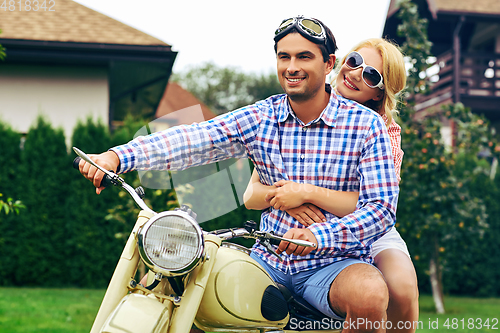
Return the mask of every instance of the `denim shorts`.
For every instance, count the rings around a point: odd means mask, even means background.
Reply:
[[[330,287],[333,282],[340,272],[347,267],[354,264],[369,264],[358,259],[352,259],[350,258],[321,267],[301,272],[291,275],[289,272],[285,273],[274,268],[261,259],[252,251],[251,257],[259,263],[269,274],[274,281],[287,287],[291,293],[300,297],[305,300],[323,314],[328,317],[338,320],[344,320],[345,318],[341,317],[334,312],[331,307],[328,300]]]

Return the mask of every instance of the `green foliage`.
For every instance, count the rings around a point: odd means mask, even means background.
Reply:
[[[438,277],[445,292],[482,295],[499,294],[499,288],[493,283],[485,282],[498,280],[499,274],[495,268],[499,266],[498,256],[483,254],[498,253],[493,245],[500,236],[498,216],[498,176],[494,180],[495,168],[493,163],[498,157],[498,141],[485,118],[473,114],[461,104],[447,106],[441,111],[421,119],[416,118],[411,99],[401,106],[402,147],[405,152],[402,166],[397,226],[408,245],[419,277],[419,287],[422,292],[429,292],[429,263],[431,259],[438,263]],[[405,98],[407,99],[415,94],[426,92],[429,83],[425,74],[428,64],[431,44],[427,39],[427,21],[419,17],[417,4],[408,0],[401,0],[398,16],[402,21],[397,33],[407,39],[401,46],[410,67]],[[442,141],[442,130],[445,125],[453,127],[453,143],[451,147]]]
[[[456,130],[455,169],[458,178],[463,180],[463,185],[475,200],[479,197],[484,206],[487,216],[487,225],[483,228],[484,232],[476,230],[463,230],[466,226],[459,223],[459,228],[462,232],[461,237],[451,244],[449,250],[444,253],[443,257],[445,261],[445,273],[444,277],[446,290],[455,294],[488,296],[489,295],[500,295],[500,287],[496,284],[485,283],[485,281],[498,281],[500,274],[497,268],[500,249],[494,245],[500,236],[500,221],[498,217],[500,213],[498,202],[500,195],[500,178],[495,175],[496,171],[495,160],[498,161],[500,145],[494,131],[485,119],[469,112],[463,108],[458,107],[459,115],[454,122]]]
[[[72,248],[74,252],[72,264],[72,285],[91,287],[102,287],[106,285],[113,271],[117,261],[130,232],[136,221],[139,209],[135,203],[125,191],[112,187],[105,190],[98,197],[95,193],[95,188],[87,181],[82,178],[79,174],[75,173],[73,189],[78,189],[72,197],[76,204],[71,206],[74,217],[72,225]],[[80,124],[75,130],[73,137],[73,145],[80,148],[85,152],[101,152],[106,150],[110,147],[130,141],[134,136],[147,123],[129,116],[125,120],[123,126],[110,135],[104,125],[100,124],[94,125],[90,119],[84,124]],[[178,206],[174,191],[166,190],[146,190],[145,203],[158,211],[171,209]],[[141,185],[136,172],[122,175],[126,182],[135,187]]]
[[[499,278],[500,248],[495,245],[500,236],[500,204],[500,177],[496,176],[494,162],[499,156],[499,144],[485,119],[473,114],[460,104],[451,106],[422,120],[415,119],[412,104],[401,105],[402,147],[405,153],[403,164],[397,226],[408,245],[416,267],[421,291],[429,292],[428,270],[431,257],[439,260],[445,292],[472,295],[500,295]],[[107,189],[98,197],[92,185],[70,166],[75,154],[67,154],[62,131],[54,129],[40,118],[23,142],[20,135],[0,123],[0,192],[22,201],[26,208],[20,215],[0,213],[0,225],[3,231],[0,235],[0,285],[17,285],[105,287],[139,210],[126,193],[116,188]],[[274,75],[250,75],[231,68],[221,68],[209,63],[175,77],[185,87],[216,112],[226,112],[282,91]],[[399,31],[409,38],[402,46],[412,66],[406,94],[423,93],[426,89],[425,72],[430,45],[426,38],[426,21],[419,18],[416,5],[412,1],[403,0],[399,14],[403,21]],[[147,123],[128,116],[123,126],[111,135],[105,125],[88,120],[76,126],[71,144],[88,153],[99,153],[113,146],[127,142]],[[158,212],[178,206],[177,195],[189,202],[189,187],[181,191],[146,189],[146,202]],[[242,226],[246,220],[260,220],[260,212],[247,210],[242,207],[202,224],[205,230]],[[442,128],[451,121],[455,129],[454,146],[449,148],[442,140]],[[220,200],[214,195],[201,210],[217,211]],[[137,186],[139,182],[136,172],[123,176],[128,183]],[[191,174],[201,178],[206,175],[200,170]],[[214,184],[212,193],[219,193],[219,184]],[[225,167],[223,162],[217,166],[220,170]],[[192,206],[196,213],[201,208]],[[174,173],[173,177],[184,177]]]
[[[496,177],[494,182],[487,174],[479,173],[469,182],[470,190],[475,196],[482,198],[486,206],[486,210],[488,214],[488,228],[482,237],[472,237],[465,234],[461,241],[453,244],[454,247],[448,250],[446,260],[447,270],[444,276],[445,284],[449,293],[464,295],[475,295],[485,297],[493,295],[500,295],[500,286],[496,283],[491,283],[491,281],[500,281],[499,259],[500,257],[500,247],[496,246],[500,233],[500,207],[497,200],[500,196],[500,177]],[[471,169],[468,165],[467,170]]]
[[[0,192],[14,198],[19,198],[21,179],[19,176],[18,171],[21,161],[20,150],[21,140],[21,136],[4,123],[0,122]],[[13,199],[8,198],[3,201],[4,197],[0,197],[0,227],[2,231],[0,234],[0,268],[0,282],[10,278],[14,261],[11,254],[13,246],[16,246],[16,238],[11,226],[17,222],[18,218],[17,214],[3,214],[14,207],[21,208]],[[7,207],[6,211],[3,207]]]
[[[4,59],[6,55],[5,52],[5,47],[4,49],[0,43],[0,60],[3,60]],[[0,28],[0,35],[2,31]]]
[[[98,196],[95,192],[95,188],[75,170],[70,170],[71,174],[70,187],[71,191],[67,205],[68,219],[67,224],[68,236],[67,243],[68,257],[72,259],[68,262],[69,269],[67,273],[65,284],[76,286],[98,287],[105,286],[114,269],[114,264],[120,255],[122,243],[114,236],[122,229],[117,225],[105,220],[109,209],[117,204],[119,190],[114,188],[108,189]],[[90,154],[99,153],[108,149],[111,144],[111,138],[106,125],[100,123],[94,124],[91,119],[87,119],[86,123],[78,123],[74,130],[72,138],[72,145]],[[64,169],[70,169],[70,165],[66,165]]]
[[[275,94],[282,93],[282,89],[274,73],[267,75],[263,75],[247,74],[237,69],[228,67],[220,67],[210,62],[191,68],[185,72],[174,75],[173,80],[178,81],[183,87],[189,91],[210,108],[214,113],[219,114],[225,113],[266,98]]]
[[[54,129],[43,118],[39,118],[34,126],[30,129],[21,147],[21,136],[0,122],[0,146],[2,150],[0,157],[0,177],[1,191],[21,200],[27,208],[20,215],[0,214],[0,225],[3,231],[0,235],[0,285],[106,287],[125,242],[122,236],[129,233],[136,219],[137,209],[130,209],[132,205],[127,195],[118,188],[108,188],[97,197],[93,186],[71,167],[74,153],[68,154],[62,130]],[[143,123],[129,118],[121,129],[112,136],[101,122],[95,123],[90,119],[77,125],[73,133],[72,144],[88,153],[96,153],[104,151],[112,145],[129,141]],[[159,209],[171,208],[175,199],[170,192],[148,191],[146,201]],[[14,209],[22,207],[19,202],[7,199],[5,203]],[[137,173],[125,175],[128,183],[137,183]]]
[[[138,131],[145,126],[147,126],[147,121],[143,120],[142,118],[138,118],[131,115],[127,115],[124,120],[122,125],[119,128],[115,129],[111,138],[111,146],[114,146],[124,144],[132,140]]]
[[[13,212],[19,215],[20,209],[27,208],[22,203],[20,200],[15,200],[11,198],[7,198],[5,201],[1,199],[0,200],[0,213],[2,213],[2,211],[7,215],[11,212]],[[4,194],[0,193],[0,198],[2,198]]]
[[[488,126],[478,126],[487,123],[484,119],[472,113],[459,104],[454,106],[449,106],[444,114],[448,119],[453,120],[463,135],[459,134],[456,139],[457,149],[447,149],[442,140],[441,130],[442,126],[440,115],[430,116],[419,122],[413,122],[411,127],[406,127],[403,132],[403,148],[405,155],[401,174],[400,195],[397,226],[410,248],[416,265],[421,276],[425,276],[431,257],[442,263],[446,274],[451,273],[446,265],[462,256],[463,248],[467,246],[471,239],[476,239],[480,242],[488,227],[488,218],[487,207],[481,195],[471,190],[471,183],[476,180],[479,172],[484,176],[486,169],[481,170],[480,164],[489,165],[487,160],[478,156],[479,149],[489,149],[490,155],[494,153],[494,138]],[[460,165],[468,161],[467,168],[459,168],[456,161],[462,161]],[[480,144],[471,144],[471,138],[477,143],[484,142],[483,148]]]
[[[65,262],[65,246],[67,233],[65,207],[70,189],[64,185],[68,183],[68,157],[65,144],[65,140],[62,130],[54,130],[43,118],[39,118],[35,126],[30,129],[27,135],[21,155],[21,162],[18,171],[20,182],[16,185],[21,187],[18,196],[26,206],[27,210],[17,217],[9,226],[12,238],[7,239],[10,255],[6,260],[13,260],[16,265],[1,265],[13,270],[10,275],[13,283],[17,285],[46,285],[56,278],[65,274]]]
[[[17,182],[19,178],[17,172],[21,159],[20,149],[21,141],[21,135],[13,130],[6,124],[0,121],[0,145],[1,149],[0,158],[0,181],[2,192],[7,193],[12,196],[17,197],[18,189]]]
[[[0,215],[3,214],[7,215],[12,212],[18,214],[21,209],[25,208],[25,207],[20,200],[15,200],[10,197],[5,198],[2,192],[16,195],[17,186],[16,182],[17,178],[16,171],[20,161],[20,154],[19,147],[21,143],[21,136],[4,123],[0,122],[0,145],[2,148],[0,156],[0,180],[1,191],[0,192]]]
[[[399,6],[398,18],[401,19],[401,23],[398,27],[397,34],[401,37],[406,37],[405,42],[400,45],[402,51],[405,56],[405,60],[409,66],[408,71],[408,75],[406,83],[406,88],[402,95],[407,99],[418,93],[426,93],[430,81],[426,80],[425,72],[429,66],[427,61],[431,55],[431,48],[432,44],[427,38],[427,20],[419,17],[418,10],[418,6],[410,0],[401,0],[398,2]],[[401,120],[404,122],[409,121],[414,112],[412,108],[405,106],[401,113]]]

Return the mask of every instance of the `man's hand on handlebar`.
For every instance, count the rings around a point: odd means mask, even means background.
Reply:
[[[82,159],[79,164],[79,170],[84,177],[91,181],[96,188],[96,193],[100,194],[105,187],[101,186],[101,182],[105,174],[104,173]],[[108,151],[98,155],[89,155],[90,158],[98,165],[102,167],[107,170],[112,170],[110,171],[116,172],[120,163],[118,156],[112,151]]]
[[[299,256],[304,256],[310,253],[311,251],[316,249],[318,247],[309,247],[299,246],[285,241],[281,241],[277,251],[278,254],[285,252],[290,255],[293,254]],[[294,228],[287,231],[283,236],[283,238],[294,239],[299,239],[308,241],[313,243],[318,244],[316,239],[313,233],[309,229],[305,228]]]

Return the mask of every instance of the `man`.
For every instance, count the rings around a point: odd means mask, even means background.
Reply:
[[[281,254],[283,261],[278,260],[257,243],[254,247],[252,255],[270,274],[276,281],[286,285],[292,293],[304,298],[324,314],[332,318],[345,319],[344,332],[357,331],[384,331],[388,298],[387,288],[381,273],[370,264],[369,246],[394,225],[398,189],[388,135],[383,120],[374,112],[356,103],[337,96],[325,81],[334,66],[336,45],[332,32],[318,20],[296,16],[282,22],[275,35],[278,79],[286,94],[275,96],[203,123],[177,127],[145,137],[139,137],[129,143],[92,157],[97,164],[120,173],[136,170],[165,169],[180,170],[193,166],[210,163],[233,157],[240,158],[247,157],[252,160],[262,182],[270,185],[281,179],[312,183],[317,186],[346,191],[360,191],[357,211],[340,219],[329,213],[327,222],[304,227],[285,212],[271,208],[262,212],[261,230],[283,235],[288,238],[307,240],[317,244],[317,248],[306,248],[282,241],[277,250]],[[82,161],[79,170],[101,191],[102,172]]]

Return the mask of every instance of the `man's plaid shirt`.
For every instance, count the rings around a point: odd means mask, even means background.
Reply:
[[[347,258],[358,258],[371,263],[370,250],[371,244],[394,225],[399,188],[391,152],[390,140],[383,119],[375,112],[356,103],[338,96],[333,91],[327,106],[319,118],[305,125],[296,117],[291,109],[286,95],[278,95],[205,122],[179,126],[147,136],[137,138],[127,144],[112,148],[120,158],[120,173],[136,170],[181,170],[194,166],[212,163],[230,158],[251,158],[263,184],[271,185],[281,179],[310,184],[339,191],[360,191],[356,212],[340,218],[323,210],[328,222],[314,224],[308,227],[318,240],[318,248],[306,256],[281,255],[284,260],[280,262],[257,243],[253,250],[264,260],[278,269],[294,273],[322,266]],[[301,224],[285,212],[270,207],[262,212],[260,229],[282,235],[291,228],[304,228]]]

